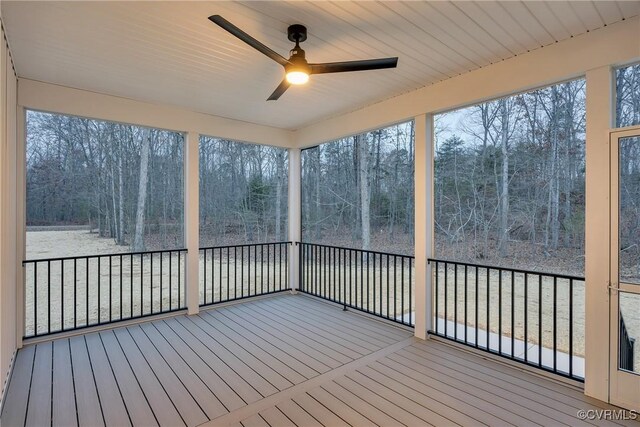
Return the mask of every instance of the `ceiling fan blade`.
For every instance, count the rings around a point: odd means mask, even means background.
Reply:
[[[326,63],[310,64],[313,75],[314,74],[334,73],[371,70],[394,68],[397,66],[398,59],[396,56],[391,58],[385,58],[353,61]]]
[[[290,62],[282,56],[231,23],[219,15],[211,15],[208,19],[255,49],[259,51],[273,60],[284,66]]]
[[[270,101],[274,100],[278,100],[285,91],[289,88],[290,84],[286,79],[283,79],[283,80],[280,84],[269,97],[267,100]]]

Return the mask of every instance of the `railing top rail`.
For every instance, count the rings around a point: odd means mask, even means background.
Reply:
[[[137,255],[144,255],[161,253],[178,252],[187,252],[187,248],[177,248],[175,249],[168,249],[149,251],[130,252],[126,252],[107,254],[97,254],[89,255],[73,256],[65,257],[47,258],[35,259],[23,260],[22,263],[23,265],[31,263],[43,262],[58,261],[62,261],[80,259],[88,259],[108,257],[128,256]]]
[[[415,256],[411,255],[392,253],[383,252],[379,251],[366,250],[357,248],[344,247],[322,244],[315,243],[309,242],[295,242],[296,244],[313,246],[331,248],[357,251],[372,254],[378,254],[380,255],[400,257],[406,258],[415,259]]]
[[[470,263],[466,262],[442,259],[434,258],[428,258],[428,263],[435,262],[452,264],[466,266],[483,268],[502,271],[508,271],[517,273],[537,275],[544,276],[548,276],[563,279],[580,281],[584,281],[586,279],[583,277],[563,274],[559,274],[547,272],[543,272],[531,270],[518,269],[514,268]]]
[[[277,242],[272,242],[252,243],[232,245],[213,246],[205,247],[200,247],[199,250],[221,249],[230,248],[245,247],[256,246],[279,245],[286,245],[284,244],[292,245],[293,242],[289,241],[281,241]]]

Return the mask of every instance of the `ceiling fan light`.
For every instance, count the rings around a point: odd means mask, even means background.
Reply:
[[[301,85],[307,83],[309,79],[309,74],[303,71],[295,70],[294,71],[290,71],[286,73],[286,79],[290,84],[297,85]]]

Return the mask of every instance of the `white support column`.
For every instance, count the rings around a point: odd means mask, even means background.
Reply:
[[[194,132],[190,132],[185,135],[184,166],[185,171],[184,190],[184,198],[185,210],[184,214],[185,246],[188,251],[186,259],[185,274],[186,288],[186,299],[188,314],[197,314],[199,311],[199,134]]]
[[[298,148],[290,148],[288,152],[289,164],[288,189],[288,240],[294,242],[293,246],[289,249],[289,283],[291,290],[295,293],[299,287],[299,255],[299,248],[294,245],[301,240],[301,150]]]
[[[432,297],[430,269],[427,264],[427,259],[433,255],[433,127],[433,116],[429,114],[424,114],[415,117],[415,219],[415,337],[426,340],[428,330],[432,329]]]
[[[605,66],[587,72],[586,107],[586,206],[585,237],[585,394],[608,402],[609,384],[609,300],[608,285],[610,270],[609,260],[610,254],[610,161],[609,132],[612,125],[613,97],[613,81],[611,67]]]
[[[17,348],[22,348],[22,339],[25,334],[25,300],[24,283],[25,279],[22,261],[26,259],[26,110],[18,105],[17,110],[17,121],[15,161],[17,170],[15,183],[16,201],[16,250],[17,254],[15,259],[16,277],[16,339]]]

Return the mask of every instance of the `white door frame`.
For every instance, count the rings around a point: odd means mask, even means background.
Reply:
[[[640,126],[636,126],[610,131],[610,208],[611,236],[610,245],[609,322],[609,402],[630,409],[640,410],[640,374],[619,370],[619,295],[621,291],[640,295],[640,284],[630,284],[619,281],[619,200],[620,196],[619,183],[619,141],[624,138],[635,137],[640,138]]]

